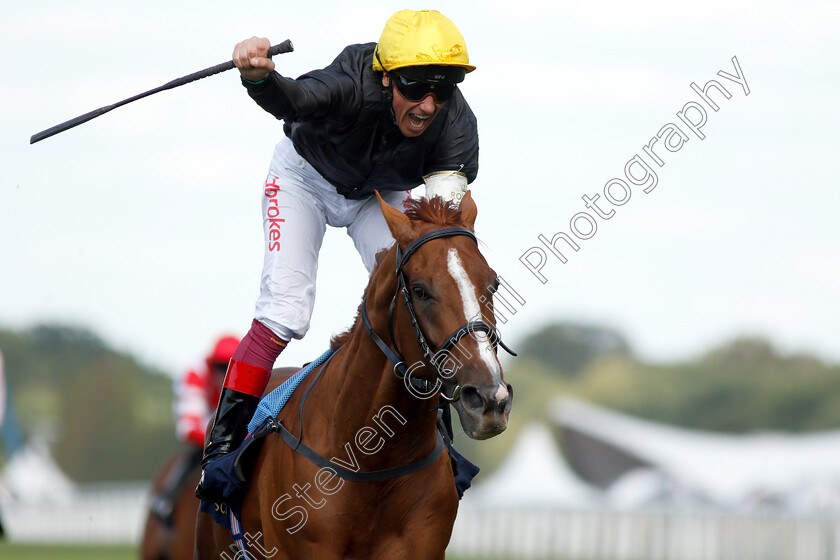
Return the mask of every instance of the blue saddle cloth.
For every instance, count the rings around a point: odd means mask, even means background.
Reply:
[[[252,451],[256,451],[259,446],[254,444],[261,441],[269,432],[262,429],[267,419],[276,417],[287,403],[294,391],[305,377],[326,361],[332,353],[329,349],[319,357],[294,374],[280,385],[261,399],[248,426],[248,435],[236,450],[208,463],[203,472],[205,487],[218,489],[220,494],[225,497],[225,501],[220,503],[201,502],[200,510],[211,515],[216,522],[227,528],[231,528],[230,515],[231,511],[238,519],[247,484],[246,479],[248,467],[245,460]]]
[[[210,462],[205,468],[202,475],[206,486],[219,489],[225,501],[212,503],[201,500],[200,511],[211,515],[214,521],[227,529],[231,529],[231,513],[239,518],[247,484],[245,478],[237,473],[241,471],[240,455],[244,457],[246,452],[256,440],[253,435],[249,434],[237,450]]]
[[[269,420],[277,417],[303,379],[327,360],[333,352],[329,350],[318,358],[296,373],[282,384],[261,399],[255,413],[248,426],[248,434],[240,446],[234,451],[210,462],[204,469],[204,485],[209,488],[218,489],[220,494],[225,497],[224,502],[212,503],[201,501],[200,510],[211,515],[214,520],[225,528],[231,529],[231,514],[239,519],[248,479],[253,461],[263,439],[273,431],[268,428]],[[460,499],[480,469],[454,450],[448,437],[443,437],[450,459],[455,477],[455,485]]]

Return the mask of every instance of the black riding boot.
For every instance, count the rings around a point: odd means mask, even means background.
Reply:
[[[201,449],[191,446],[188,450],[182,451],[169,471],[160,489],[153,497],[150,509],[167,527],[172,527],[174,510],[179,496],[187,479],[195,468],[199,466],[202,454]]]
[[[207,502],[222,501],[223,497],[213,490],[205,487],[204,469],[211,461],[229,453],[240,445],[247,432],[247,427],[258,405],[260,398],[252,395],[224,387],[221,393],[208,443],[205,448],[201,463],[202,469],[202,475],[195,492],[197,497]]]

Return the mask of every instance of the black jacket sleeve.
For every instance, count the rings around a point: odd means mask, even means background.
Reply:
[[[290,122],[303,122],[316,119],[339,120],[350,117],[356,112],[361,100],[361,92],[352,78],[343,72],[328,67],[305,74],[296,80],[284,77],[275,71],[270,74],[265,81],[255,84],[241,80],[250,97],[256,101],[259,106],[277,118]]]

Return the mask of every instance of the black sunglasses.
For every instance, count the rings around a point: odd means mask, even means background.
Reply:
[[[433,94],[438,102],[442,103],[451,99],[456,89],[456,84],[452,83],[435,83],[411,80],[395,72],[391,72],[392,81],[403,97],[410,101],[420,101],[428,95]]]

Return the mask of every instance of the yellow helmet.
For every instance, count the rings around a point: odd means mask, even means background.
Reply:
[[[373,70],[389,72],[397,69],[416,67],[434,67],[446,76],[438,75],[432,81],[444,80],[456,83],[462,81],[465,73],[473,71],[476,67],[469,64],[469,57],[463,36],[452,21],[439,12],[432,10],[403,10],[393,15],[386,23],[374,53],[373,62]]]

